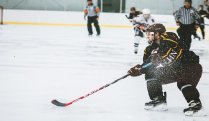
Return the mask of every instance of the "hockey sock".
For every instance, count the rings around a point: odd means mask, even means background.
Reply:
[[[198,91],[195,87],[190,84],[189,84],[182,86],[180,89],[182,92],[185,98],[188,103],[193,100],[198,101],[200,101],[199,96],[200,96]]]
[[[147,88],[149,96],[151,100],[155,100],[153,99],[157,97],[162,97],[163,96],[162,85],[160,81],[156,79],[150,79],[146,80],[147,82]]]

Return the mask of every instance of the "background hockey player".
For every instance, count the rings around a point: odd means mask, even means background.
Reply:
[[[174,14],[175,16],[176,23],[179,28],[178,27],[177,32],[180,38],[180,46],[184,49],[189,50],[191,46],[191,35],[195,33],[193,32],[196,32],[196,28],[198,28],[199,22],[200,17],[197,11],[193,6],[192,8],[192,0],[185,0],[184,2],[184,6],[179,8],[179,10]]]
[[[139,15],[143,13],[141,11],[137,11],[135,7],[131,7],[130,10],[130,12],[128,18],[132,23],[133,18],[137,17]]]
[[[139,41],[145,36],[144,33],[145,32],[147,27],[150,25],[154,24],[155,23],[155,19],[150,15],[151,13],[149,9],[144,9],[143,8],[142,13],[144,13],[134,18],[133,19],[133,24],[135,28],[135,33],[134,48],[134,53],[137,54],[138,52]]]
[[[88,31],[90,36],[93,34],[92,28],[92,24],[93,22],[96,29],[97,35],[98,37],[100,34],[100,27],[98,22],[99,18],[99,14],[100,10],[98,7],[93,4],[92,0],[87,0],[87,4],[88,4],[86,7],[86,9],[84,9],[84,17],[85,21],[87,16],[88,17],[87,24]]]
[[[194,52],[190,51],[185,51],[178,46],[178,38],[176,34],[171,32],[166,32],[165,27],[161,24],[154,24],[147,29],[147,37],[150,45],[146,47],[143,58],[144,62],[142,65],[137,65],[129,70],[128,73],[132,76],[138,76],[145,73],[145,77],[147,84],[147,88],[149,96],[152,101],[145,103],[145,109],[150,110],[167,110],[166,106],[166,93],[163,94],[162,88],[162,84],[166,84],[176,82],[179,89],[182,93],[189,105],[189,107],[183,110],[186,115],[193,115],[193,113],[197,112],[203,107],[199,98],[199,93],[196,87],[201,77],[202,73],[202,67],[199,63],[199,57]],[[147,66],[149,62],[150,66],[144,67],[146,64]]]
[[[209,12],[209,1],[208,0],[204,0],[204,5],[206,6],[207,10],[208,14]]]
[[[209,16],[207,12],[206,10],[205,12],[203,5],[199,5],[198,10],[198,12],[201,18],[200,19],[200,28],[203,40],[204,38],[205,40],[205,29],[204,31],[205,27],[204,23],[205,25],[204,18],[209,18]]]

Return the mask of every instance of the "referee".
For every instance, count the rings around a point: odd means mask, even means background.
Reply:
[[[179,26],[179,29],[178,27],[177,32],[180,38],[180,40],[179,44],[183,49],[188,50],[190,49],[191,45],[191,37],[192,33],[194,33],[198,27],[200,17],[197,11],[193,6],[192,8],[192,0],[185,0],[184,2],[184,6],[179,8],[179,10],[177,10],[175,14],[174,14],[177,26]]]
[[[96,29],[97,35],[98,37],[100,34],[100,28],[98,20],[99,20],[99,16],[100,10],[97,6],[93,4],[92,0],[87,0],[87,4],[88,4],[84,10],[84,17],[85,21],[87,16],[88,18],[87,23],[87,27],[89,34],[89,36],[93,35],[92,26],[92,24],[93,22]]]

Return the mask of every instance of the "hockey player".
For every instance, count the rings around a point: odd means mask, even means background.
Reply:
[[[204,4],[207,8],[207,12],[209,13],[209,1],[208,0],[204,0]]]
[[[155,23],[155,19],[150,15],[151,13],[149,9],[144,9],[143,8],[142,13],[144,13],[134,18],[133,19],[133,24],[135,28],[135,33],[134,48],[134,53],[137,54],[138,52],[139,41],[145,36],[144,33],[145,32],[147,27],[150,25],[154,24]]]
[[[130,10],[130,12],[128,18],[132,23],[133,18],[137,17],[139,15],[143,13],[141,11],[137,11],[135,7],[131,7]]]
[[[199,93],[196,87],[201,77],[202,73],[202,67],[199,63],[199,57],[194,52],[190,51],[185,51],[179,47],[178,42],[179,41],[178,36],[174,33],[170,32],[166,32],[164,25],[160,24],[155,24],[150,26],[147,30],[147,34],[148,42],[151,44],[145,48],[143,60],[145,62],[141,65],[139,64],[130,69],[128,72],[131,76],[138,76],[145,73],[145,79],[147,83],[147,88],[149,96],[152,101],[145,103],[145,109],[150,110],[167,110],[166,105],[167,104],[166,99],[166,93],[163,93],[162,89],[162,85],[171,83],[176,82],[179,89],[182,93],[188,103],[188,108],[185,108],[184,111],[185,115],[192,115],[202,109],[202,105],[199,97]]]
[[[87,2],[88,6],[87,4],[86,9],[84,9],[84,17],[85,21],[87,16],[88,17],[87,26],[89,34],[89,36],[93,35],[92,26],[92,24],[93,22],[96,29],[97,35],[98,37],[100,34],[100,27],[98,22],[99,18],[99,14],[100,10],[98,7],[93,4],[92,0],[87,0],[88,4]]]
[[[202,34],[202,38],[205,39],[205,31],[204,30],[205,26],[204,23],[205,25],[204,18],[205,17],[209,18],[208,14],[204,9],[203,5],[199,5],[198,10],[199,15],[201,16],[200,21],[200,29]]]

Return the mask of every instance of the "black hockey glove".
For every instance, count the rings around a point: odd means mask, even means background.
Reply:
[[[128,72],[128,74],[129,74],[134,77],[134,76],[138,76],[142,75],[141,68],[141,64],[140,66],[139,64],[131,68]]]

